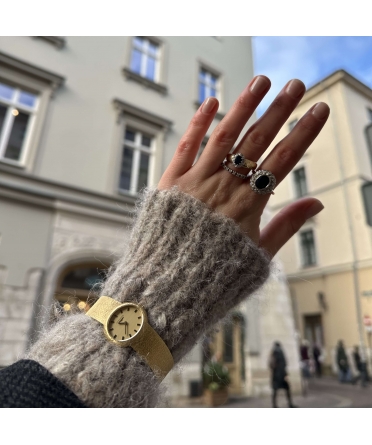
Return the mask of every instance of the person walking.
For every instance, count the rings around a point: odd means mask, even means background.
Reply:
[[[366,363],[362,360],[359,352],[359,348],[356,344],[356,346],[354,346],[353,354],[353,358],[355,367],[358,372],[358,375],[353,379],[352,383],[355,384],[360,380],[362,388],[363,387],[367,387]]]
[[[319,346],[315,343],[314,343],[312,351],[313,359],[314,359],[316,376],[319,378],[322,376],[322,364],[320,358],[322,354],[322,352]]]
[[[310,370],[310,363],[309,346],[309,342],[305,339],[303,339],[301,343],[300,350],[300,362],[302,381],[302,393],[304,397],[307,395],[308,391],[309,384],[309,380],[311,375]]]
[[[275,342],[270,356],[269,365],[271,369],[272,376],[272,404],[273,408],[277,408],[277,391],[280,389],[284,389],[286,392],[288,407],[292,408],[296,407],[292,402],[289,382],[288,381],[288,376],[286,368],[286,361],[284,353],[279,342]]]
[[[342,340],[339,340],[337,347],[336,357],[337,363],[339,370],[339,379],[340,383],[346,383],[350,381],[351,380],[350,375],[350,369],[347,355]]]

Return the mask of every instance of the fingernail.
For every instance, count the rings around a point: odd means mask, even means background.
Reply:
[[[304,93],[305,89],[305,85],[299,80],[295,79],[291,81],[290,81],[288,85],[287,86],[286,91],[288,95],[295,99],[298,99]]]
[[[249,88],[250,91],[253,95],[258,96],[262,95],[265,91],[270,86],[270,82],[266,77],[262,76],[257,76],[253,81]]]
[[[312,113],[316,118],[320,120],[324,120],[329,114],[329,110],[330,112],[328,105],[322,102],[318,102],[312,109]]]
[[[316,201],[307,208],[304,213],[305,218],[308,219],[314,216],[324,209],[324,208],[323,204],[319,201]]]
[[[203,113],[206,114],[210,114],[213,110],[216,105],[217,101],[217,99],[213,97],[208,97],[210,98],[207,98],[203,105],[202,110]]]

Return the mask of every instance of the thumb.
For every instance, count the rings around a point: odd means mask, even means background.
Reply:
[[[307,220],[320,212],[325,207],[318,199],[307,197],[290,204],[281,210],[267,225],[261,232],[260,241],[260,246],[269,252],[273,256],[277,253],[282,246],[300,229]]]

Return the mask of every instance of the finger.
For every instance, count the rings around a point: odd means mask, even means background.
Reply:
[[[280,249],[303,225],[307,220],[320,212],[324,207],[322,203],[317,199],[308,197],[299,200],[287,206],[278,213],[261,232],[260,241],[260,245],[273,256],[277,253]]]
[[[181,139],[178,145],[174,155],[164,175],[171,181],[185,174],[192,166],[203,139],[207,131],[213,120],[218,108],[218,100],[213,97],[208,97],[203,103],[193,117],[185,133]]]
[[[239,144],[234,152],[240,152],[249,159],[257,162],[262,155],[269,146],[296,107],[306,91],[305,85],[299,79],[293,79],[287,83],[280,93],[279,93],[265,113],[251,126]]]
[[[219,168],[221,163],[230,151],[248,120],[269,89],[271,84],[270,80],[265,76],[260,75],[255,77],[244,91],[240,95],[232,107],[213,132],[205,148],[201,157],[195,167],[205,178],[215,173]]]
[[[299,121],[289,134],[281,141],[277,144],[260,166],[259,169],[269,170],[275,175],[277,184],[282,181],[302,157],[308,148],[320,132],[327,120],[330,112],[328,105],[320,101],[312,107]]]

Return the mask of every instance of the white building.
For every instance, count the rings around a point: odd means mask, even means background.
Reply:
[[[67,311],[74,303],[83,308],[92,285],[98,280],[128,239],[131,214],[139,190],[146,185],[156,185],[169,162],[179,141],[196,109],[207,95],[216,95],[222,104],[210,130],[217,124],[253,75],[250,37],[0,37],[0,367],[15,362],[36,334],[40,319],[37,315],[40,307],[48,305],[56,298]],[[235,339],[228,353],[236,391],[253,392],[260,381],[268,389],[267,357],[273,340],[282,339],[294,374],[298,373],[297,354],[294,341],[292,318],[285,284],[277,282],[281,290],[270,295],[269,310],[248,311],[244,307],[239,316],[245,325],[244,338],[236,330],[226,334]],[[200,355],[195,349],[180,381],[177,370],[168,379],[174,383],[174,393],[187,393],[189,379],[200,378]],[[279,317],[273,317],[276,310],[281,311]]]

